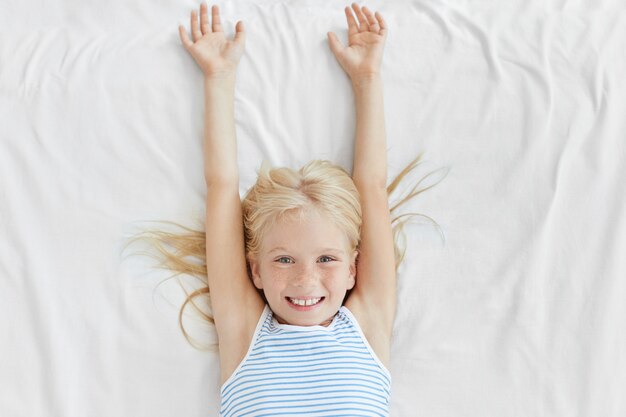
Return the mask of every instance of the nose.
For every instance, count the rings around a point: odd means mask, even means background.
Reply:
[[[313,267],[303,266],[299,268],[292,280],[292,284],[296,287],[302,287],[304,288],[313,286],[317,280],[317,276],[315,271]]]

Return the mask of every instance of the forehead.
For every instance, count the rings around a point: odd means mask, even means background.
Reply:
[[[304,214],[301,218],[293,216],[280,218],[275,224],[268,229],[264,237],[263,247],[268,251],[268,253],[280,250],[286,250],[306,252],[315,252],[319,251],[323,252],[332,251],[341,252],[345,251],[348,244],[348,239],[345,232],[335,225],[332,221],[316,212]]]
[[[319,248],[313,251],[316,251],[314,252],[335,253],[340,254],[345,253],[343,249],[331,247],[326,247],[328,248]],[[267,253],[280,252],[288,252],[294,250],[293,246],[291,249],[283,246],[278,246],[273,248]]]

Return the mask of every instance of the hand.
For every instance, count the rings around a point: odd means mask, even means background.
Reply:
[[[200,30],[199,28],[195,9],[191,13],[191,30],[193,42],[188,38],[187,33],[183,25],[179,25],[179,34],[184,47],[192,56],[201,69],[206,77],[223,77],[235,75],[237,65],[245,49],[245,33],[242,21],[238,21],[236,27],[236,33],[233,41],[227,40],[224,35],[217,5],[212,5],[212,28],[209,23],[206,3],[202,3],[200,9]]]
[[[344,9],[348,23],[348,47],[344,47],[334,32],[328,32],[329,45],[336,58],[346,73],[354,80],[359,77],[365,77],[380,73],[380,68],[387,32],[387,26],[379,11],[375,15],[365,7],[361,9],[356,3],[352,3],[352,7],[360,23],[358,26],[349,6]]]

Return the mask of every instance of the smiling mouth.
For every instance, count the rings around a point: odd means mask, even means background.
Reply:
[[[317,305],[321,303],[326,297],[316,297],[298,298],[284,297],[292,306],[297,307],[312,307]]]

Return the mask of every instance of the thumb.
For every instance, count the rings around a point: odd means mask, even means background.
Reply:
[[[240,42],[245,43],[246,38],[246,34],[244,26],[243,21],[238,21],[236,25],[236,31],[234,39],[235,42]]]
[[[329,45],[333,53],[337,54],[342,50],[345,48],[337,36],[334,32],[328,32]]]

